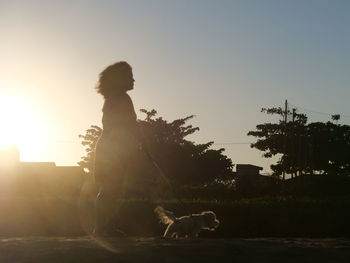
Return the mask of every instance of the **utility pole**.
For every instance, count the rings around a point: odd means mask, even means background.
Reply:
[[[295,143],[295,129],[296,131],[295,126],[296,128],[295,124],[296,108],[293,108],[292,111],[292,117],[293,127],[293,131],[292,135],[293,133],[292,144],[292,153],[293,163],[292,163],[293,165],[292,178],[296,177],[296,173],[295,168],[296,164],[296,160],[297,156],[296,158]]]
[[[286,156],[286,152],[287,136],[287,120],[288,108],[288,104],[287,100],[285,100],[285,104],[284,117],[284,123],[285,127],[284,136],[284,156]],[[285,172],[286,168],[284,164],[283,175],[282,173],[283,179],[284,181],[285,179],[285,174],[286,174]]]
[[[288,103],[286,99],[285,101],[285,114],[284,115],[285,119],[285,123],[287,123],[287,115],[288,111],[287,113],[288,109]]]

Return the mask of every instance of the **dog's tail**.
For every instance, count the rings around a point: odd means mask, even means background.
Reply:
[[[176,219],[176,218],[173,212],[165,210],[163,207],[159,206],[157,206],[154,211],[158,216],[162,222],[163,223],[167,225],[173,223]]]

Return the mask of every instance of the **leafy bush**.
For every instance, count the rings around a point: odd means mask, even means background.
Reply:
[[[203,231],[202,237],[261,237],[265,236],[276,237],[333,237],[350,236],[349,219],[350,221],[350,197],[339,198],[335,199],[318,199],[302,198],[298,199],[290,197],[279,197],[277,198],[243,199],[234,201],[185,200],[183,201],[175,200],[159,202],[166,209],[172,211],[178,216],[185,215],[191,213],[198,213],[205,210],[211,210],[215,212],[221,223],[219,228],[214,232],[207,232]],[[121,226],[127,232],[133,235],[138,235],[139,231],[144,235],[161,235],[165,227],[159,224],[153,212],[153,210],[157,203],[143,200],[131,200],[123,202],[118,213],[125,219],[121,219]]]
[[[160,223],[154,212],[154,208],[159,204],[166,209],[174,212],[176,216],[181,216],[208,210],[214,211],[220,221],[220,227],[215,232],[203,231],[200,236],[213,238],[252,237],[350,237],[350,196],[339,196],[335,198],[317,199],[309,198],[275,197],[222,201],[216,200],[141,200],[131,199],[122,201],[116,204],[116,219],[115,224],[131,236],[161,236],[166,227]],[[93,225],[93,209],[94,199],[88,197],[84,200],[48,198],[35,199],[21,198],[15,198],[6,200],[0,200],[0,208],[3,213],[0,220],[0,234],[9,236],[14,235],[18,236],[47,235],[82,235],[91,233]]]

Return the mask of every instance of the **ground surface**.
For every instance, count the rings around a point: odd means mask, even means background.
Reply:
[[[186,240],[165,240],[157,238],[137,238],[96,240],[90,237],[59,238],[37,237],[29,238],[0,238],[0,262],[4,263],[31,262],[59,263],[70,262],[116,262],[179,262],[183,263],[190,262],[249,262],[260,263],[267,262],[271,263],[276,262],[314,262],[318,263],[329,262],[350,262],[350,239],[276,239],[272,238],[250,239],[208,239]]]

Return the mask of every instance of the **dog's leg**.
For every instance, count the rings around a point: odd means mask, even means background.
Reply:
[[[169,225],[168,226],[163,236],[165,238],[172,238],[175,233],[174,230],[174,225],[173,223]]]

